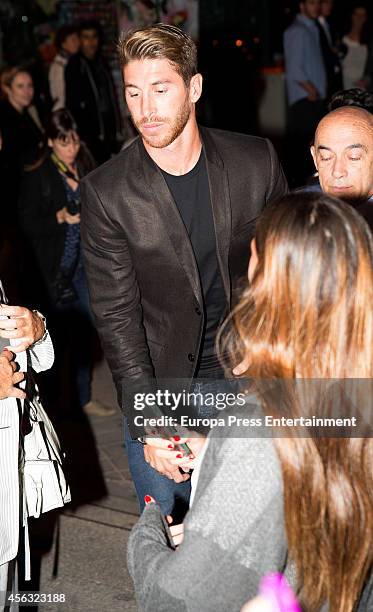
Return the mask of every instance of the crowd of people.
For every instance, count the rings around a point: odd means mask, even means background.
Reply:
[[[333,18],[334,0],[305,0],[297,3],[299,11],[291,25],[284,31],[284,52],[288,107],[289,165],[292,174],[289,178],[293,184],[305,181],[312,168],[306,152],[319,121],[326,111],[328,99],[339,90],[357,88],[373,92],[373,30],[366,5],[362,2],[354,2],[343,24],[337,29]]]
[[[24,425],[18,425],[28,398],[27,373],[50,368],[54,358],[70,350],[79,408],[89,414],[109,415],[110,410],[91,399],[90,335],[97,329],[123,412],[126,451],[142,514],[129,539],[128,564],[141,610],[280,612],[287,610],[358,612],[373,610],[373,454],[370,381],[373,377],[373,99],[363,78],[344,91],[340,80],[347,74],[330,44],[328,69],[321,41],[328,38],[326,2],[305,0],[293,26],[284,34],[292,133],[295,145],[312,145],[299,162],[313,160],[316,176],[306,175],[302,186],[291,193],[275,149],[268,139],[202,127],[197,121],[196,106],[202,94],[203,76],[198,72],[196,43],[177,27],[159,24],[124,34],[118,46],[126,103],[138,135],[121,146],[120,121],[111,75],[100,52],[101,30],[92,22],[61,29],[57,38],[58,53],[49,73],[54,110],[44,123],[36,108],[31,74],[19,66],[2,72],[2,171],[9,195],[1,239],[7,254],[4,276],[20,300],[36,300],[36,307],[47,310],[49,334],[44,316],[31,307],[9,305],[0,283],[0,338],[4,347],[0,357],[0,593],[17,592],[15,565],[25,515],[22,473]],[[165,426],[169,412],[157,399],[164,380],[176,390],[181,379],[195,398],[187,413],[205,426],[185,431],[176,423]],[[283,426],[267,434],[266,417],[299,421],[333,416],[336,410],[343,422],[358,423],[357,430]],[[218,407],[203,400],[218,390],[244,399],[218,415]],[[355,43],[364,22],[359,6],[354,11],[344,45]],[[145,398],[142,425],[137,425],[135,397]],[[11,281],[21,275],[29,279],[21,288]],[[223,423],[208,431],[219,415]]]
[[[57,54],[49,70],[49,78],[52,107],[49,116],[39,112],[31,73],[22,66],[6,67],[1,74],[2,99],[0,103],[0,131],[1,135],[0,170],[5,205],[1,233],[1,273],[12,300],[39,307],[47,314],[57,347],[57,358],[53,374],[49,375],[48,388],[64,389],[63,379],[66,375],[66,352],[74,356],[71,365],[71,390],[69,403],[78,405],[70,410],[78,416],[80,408],[87,413],[103,416],[113,414],[113,409],[103,405],[91,398],[92,346],[93,327],[80,244],[80,179],[98,164],[106,160],[120,148],[120,123],[111,75],[101,55],[101,30],[97,23],[85,21],[78,26],[63,26],[56,35]],[[78,329],[83,341],[73,350]]]

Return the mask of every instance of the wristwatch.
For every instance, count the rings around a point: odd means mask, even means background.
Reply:
[[[46,320],[45,316],[37,310],[32,310],[32,312],[38,316],[42,321],[44,326],[44,333],[42,337],[34,343],[33,347],[34,346],[38,344],[43,342],[46,338],[48,333],[47,329]]]
[[[147,445],[147,442],[145,437],[143,435],[142,437],[138,437],[137,440],[143,445]]]

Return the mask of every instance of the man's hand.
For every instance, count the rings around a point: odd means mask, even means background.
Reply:
[[[159,438],[149,437],[145,439],[147,443],[144,447],[144,455],[145,461],[151,465],[157,471],[178,483],[184,482],[190,478],[189,474],[182,474],[179,469],[178,465],[173,464],[172,461],[179,460],[184,457],[183,451],[177,449],[172,441]]]
[[[318,91],[312,82],[308,81],[299,81],[298,83],[300,84],[307,93],[307,97],[309,101],[314,101],[319,100],[320,96]]]
[[[24,372],[16,372],[17,366],[14,360],[15,356],[12,352],[5,349],[0,356],[0,399],[12,397],[23,399],[27,396],[24,391],[13,386],[24,380]]]
[[[177,439],[173,438],[169,440],[149,437],[146,439],[147,443],[144,447],[144,456],[146,461],[155,469],[176,482],[182,482],[189,479],[189,474],[182,474],[179,469],[188,470],[194,467],[195,458],[204,446],[205,441],[205,437],[181,438],[177,435]],[[181,449],[177,449],[178,445],[186,443],[191,450],[191,454],[187,455]]]
[[[314,88],[312,88],[308,93],[308,97],[307,95],[308,100],[313,102],[318,100],[319,99],[319,95],[316,89]]]
[[[0,337],[7,339],[16,339],[18,343],[9,347],[12,352],[17,353],[24,351],[36,342],[42,338],[45,332],[45,328],[43,320],[35,313],[23,307],[17,306],[0,305]],[[8,317],[3,319],[2,317]]]

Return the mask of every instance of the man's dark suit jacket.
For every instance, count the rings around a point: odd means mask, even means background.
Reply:
[[[115,157],[88,175],[82,182],[82,211],[81,220],[82,240],[93,312],[103,346],[120,398],[123,385],[130,380],[157,378],[192,378],[196,367],[203,327],[203,301],[198,271],[190,240],[172,196],[159,169],[146,152],[139,136]],[[247,275],[250,243],[256,220],[261,210],[270,200],[280,197],[287,191],[287,183],[272,144],[265,139],[211,129],[200,128],[207,165],[212,207],[216,233],[218,263],[229,307],[235,285]]]

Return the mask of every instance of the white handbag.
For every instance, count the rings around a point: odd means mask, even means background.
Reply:
[[[23,437],[24,457],[24,490],[26,505],[26,515],[34,517],[39,517],[43,513],[63,506],[71,501],[70,490],[63,471],[63,463],[64,457],[58,437],[50,420],[39,400],[37,393],[31,402],[26,400],[31,431]]]

